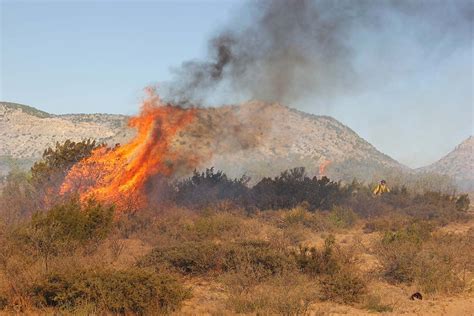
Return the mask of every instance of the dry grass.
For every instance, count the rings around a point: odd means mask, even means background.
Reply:
[[[321,306],[338,306],[349,311],[372,312],[402,311],[403,307],[392,302],[399,301],[409,304],[408,297],[412,288],[421,291],[428,298],[440,295],[460,295],[467,290],[474,274],[472,249],[474,230],[457,229],[461,233],[453,233],[439,227],[444,221],[424,219],[399,213],[383,215],[366,220],[347,207],[334,208],[331,212],[309,211],[307,205],[301,204],[289,210],[247,212],[225,203],[207,209],[197,210],[168,206],[118,217],[91,246],[91,241],[81,235],[61,234],[61,243],[50,252],[47,271],[37,247],[26,242],[20,228],[31,227],[31,220],[26,220],[14,225],[0,224],[0,308],[8,312],[29,313],[65,312],[74,313],[98,313],[125,312],[131,314],[168,312],[188,302],[187,286],[203,279],[211,285],[198,300],[190,299],[193,304],[213,305],[206,308],[222,314],[235,313],[302,315],[314,312]],[[72,292],[59,292],[66,284],[73,284],[74,291],[87,299],[77,299]],[[100,290],[103,296],[95,296],[90,287],[82,287],[88,282]],[[381,284],[385,291],[380,296],[372,284]],[[56,302],[52,304],[46,292],[55,292]],[[160,296],[159,284],[171,286],[162,288],[168,296]],[[122,295],[129,296],[132,301],[114,300]],[[367,270],[367,258],[373,261]],[[455,224],[463,226],[464,219]]]

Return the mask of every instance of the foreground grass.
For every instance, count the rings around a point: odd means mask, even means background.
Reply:
[[[421,220],[417,217],[401,219],[395,214],[385,214],[374,221],[361,218],[348,208],[325,212],[310,212],[302,205],[289,210],[249,213],[228,205],[220,205],[200,211],[174,207],[126,215],[114,220],[110,215],[110,210],[93,203],[81,207],[73,203],[64,205],[12,227],[3,226],[1,235],[0,276],[0,308],[7,313],[23,313],[57,311],[88,314],[114,313],[123,314],[169,314],[183,309],[199,288],[199,280],[206,280],[221,289],[220,303],[204,303],[211,310],[245,313],[301,315],[323,302],[332,302],[374,312],[390,312],[398,307],[374,291],[374,284],[421,291],[428,298],[464,294],[472,284],[474,254],[471,250],[474,239],[474,229],[458,234],[440,231],[440,221]],[[73,226],[90,227],[87,237]],[[463,218],[459,225],[472,223],[472,219]],[[409,291],[402,300],[408,300]]]

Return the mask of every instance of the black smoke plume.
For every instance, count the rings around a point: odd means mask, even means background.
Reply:
[[[369,36],[397,24],[406,30],[406,36],[412,36],[424,50],[438,49],[442,44],[449,50],[453,49],[460,43],[472,43],[473,2],[461,0],[450,1],[428,0],[288,0],[263,0],[249,2],[230,25],[209,41],[209,59],[202,61],[187,61],[174,71],[174,79],[165,85],[164,97],[173,102],[183,104],[189,103],[203,104],[217,95],[224,95],[227,102],[233,102],[237,99],[255,99],[285,103],[293,102],[303,97],[314,96],[330,96],[348,92],[365,85],[364,80],[354,69],[354,58],[365,49],[364,43],[359,43],[356,35],[366,31]],[[383,50],[383,46],[369,45],[373,48]]]

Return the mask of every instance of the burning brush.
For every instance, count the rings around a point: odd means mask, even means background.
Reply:
[[[196,113],[196,109],[187,109],[162,103],[154,89],[146,89],[149,95],[143,103],[139,115],[131,118],[128,122],[129,126],[137,130],[137,135],[127,144],[110,148],[103,146],[95,150],[91,156],[74,165],[67,175],[61,187],[61,194],[78,193],[83,201],[92,198],[102,202],[114,203],[119,211],[136,210],[148,204],[145,188],[148,180],[157,175],[170,176],[174,173],[176,166],[175,162],[178,158],[178,153],[174,152],[171,145],[175,135],[192,121]],[[185,164],[190,168],[194,168],[197,164],[197,158],[187,157]]]

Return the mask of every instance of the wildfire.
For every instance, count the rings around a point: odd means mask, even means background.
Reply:
[[[326,169],[332,162],[329,160],[324,160],[319,166],[319,176],[326,176]]]
[[[143,102],[139,115],[129,120],[129,126],[137,130],[137,134],[133,140],[122,146],[117,146],[113,148],[101,147],[95,150],[90,157],[83,160],[72,167],[61,187],[61,194],[77,192],[82,200],[94,198],[100,201],[115,203],[118,210],[132,210],[143,206],[148,202],[145,192],[145,185],[150,177],[159,174],[167,176],[173,174],[176,166],[177,153],[172,151],[171,144],[175,135],[194,119],[196,110],[177,107],[163,104],[153,89],[148,89],[149,97]],[[187,164],[192,167],[197,163],[192,158],[188,158]]]

